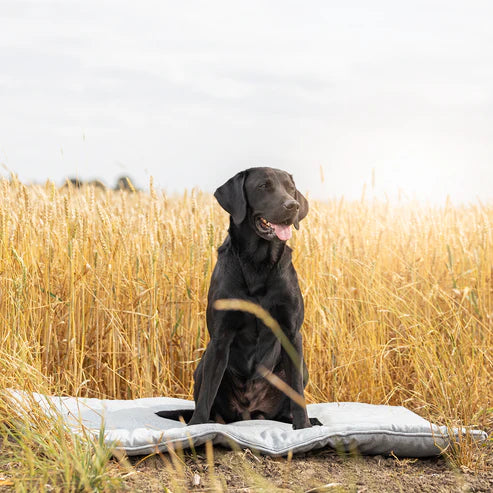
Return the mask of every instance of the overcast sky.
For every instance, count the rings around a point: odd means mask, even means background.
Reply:
[[[129,2],[121,1],[42,1],[0,0],[0,162],[24,181],[44,181],[47,177],[60,184],[67,175],[113,183],[118,175],[127,174],[145,188],[152,174],[157,184],[171,192],[196,185],[211,192],[241,168],[266,164],[292,171],[299,186],[313,197],[359,197],[366,181],[369,193],[394,195],[399,188],[412,197],[442,201],[448,193],[456,201],[492,200],[493,192],[493,2],[463,1],[248,1]],[[374,169],[375,189],[370,188]],[[326,178],[321,184],[321,167]]]

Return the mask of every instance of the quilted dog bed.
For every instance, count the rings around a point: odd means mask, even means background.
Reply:
[[[207,441],[233,448],[250,448],[271,456],[282,456],[290,452],[297,453],[325,447],[348,451],[354,450],[361,454],[394,454],[401,457],[422,457],[440,454],[463,430],[451,430],[444,426],[435,425],[404,407],[348,402],[311,404],[307,406],[309,416],[318,418],[324,425],[295,431],[290,424],[266,420],[252,420],[226,424],[211,423],[190,426],[155,415],[156,411],[179,409],[194,409],[193,401],[164,397],[129,400],[103,400],[91,398],[59,397],[34,394],[34,399],[47,414],[59,413],[69,428],[78,433],[82,431],[97,435],[103,430],[105,441],[113,445],[116,450],[124,451],[129,455],[141,455],[180,447],[187,448],[203,444]],[[23,393],[13,391],[12,395],[21,409],[25,410],[30,401]],[[480,430],[468,431],[475,440],[486,440],[486,433]]]

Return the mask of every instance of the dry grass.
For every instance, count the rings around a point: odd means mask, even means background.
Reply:
[[[27,187],[15,180],[0,182],[0,348],[3,358],[0,386],[27,387],[25,365],[43,377],[44,390],[86,396],[128,398],[157,395],[192,396],[192,372],[207,343],[205,316],[207,290],[218,247],[226,235],[227,217],[211,196],[196,190],[171,198],[151,188],[150,194],[106,191],[91,188],[59,190],[53,185]],[[398,205],[372,201],[350,202],[340,200],[312,204],[311,212],[290,241],[305,301],[304,348],[311,379],[306,393],[307,402],[340,400],[403,404],[431,419],[449,424],[478,425],[491,431],[493,384],[493,205],[430,207],[413,203]],[[456,458],[461,463],[470,463],[467,446]]]

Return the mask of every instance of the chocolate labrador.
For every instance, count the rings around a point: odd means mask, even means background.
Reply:
[[[308,373],[302,354],[302,337],[300,331],[304,316],[304,305],[296,273],[291,260],[291,250],[286,244],[292,233],[291,227],[299,228],[299,222],[308,214],[308,202],[297,189],[291,175],[284,171],[267,167],[249,168],[237,174],[216,190],[215,196],[219,203],[230,215],[229,234],[218,250],[218,259],[211,278],[206,315],[210,341],[194,373],[194,398],[196,406],[194,411],[160,411],[159,416],[175,419],[180,415],[189,420],[189,425],[214,421],[226,423],[247,419],[267,419],[292,423],[294,430],[321,423],[315,418],[310,420],[304,407],[289,398],[262,376],[262,371],[270,371],[302,396],[308,379]],[[298,368],[271,330],[252,314],[240,311],[222,311],[214,309],[214,301],[225,298],[236,298],[252,301],[267,310],[278,323],[298,354]]]

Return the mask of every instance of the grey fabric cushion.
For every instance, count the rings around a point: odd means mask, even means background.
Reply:
[[[411,411],[403,407],[348,402],[312,404],[307,406],[309,417],[317,417],[324,425],[295,431],[290,424],[264,420],[249,420],[225,425],[217,423],[186,426],[178,422],[156,416],[157,410],[194,409],[193,401],[165,397],[130,400],[104,400],[85,398],[44,396],[37,393],[34,397],[47,413],[60,413],[67,425],[76,432],[80,432],[82,427],[97,436],[104,427],[105,441],[116,445],[116,450],[123,450],[129,455],[149,454],[158,450],[165,451],[170,447],[186,448],[199,445],[209,441],[234,448],[251,448],[268,455],[277,456],[285,455],[290,451],[297,453],[325,447],[346,450],[356,450],[362,454],[394,454],[401,457],[422,457],[440,454],[459,431],[454,429],[450,434],[446,427],[434,425]],[[13,395],[24,409],[28,400],[25,394],[14,391]],[[486,440],[486,433],[479,429],[470,432],[476,440]]]

